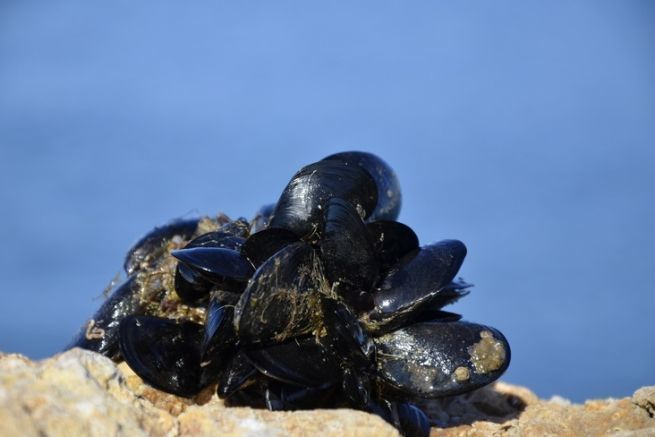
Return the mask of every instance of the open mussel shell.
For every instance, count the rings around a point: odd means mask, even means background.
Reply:
[[[322,387],[335,383],[339,380],[341,373],[340,367],[333,361],[328,350],[313,337],[302,337],[271,346],[254,349],[247,349],[246,353],[249,359],[259,372],[268,377],[285,383],[303,387]]]
[[[378,353],[377,358],[378,376],[389,389],[389,394],[396,396],[410,398],[433,398],[464,393],[488,384],[499,378],[509,365],[510,359],[510,351],[508,342],[500,332],[487,326],[461,321],[448,322],[434,321],[414,324],[374,339]]]
[[[369,291],[377,278],[379,271],[379,267],[368,232],[364,223],[354,207],[348,202],[339,198],[332,198],[326,205],[324,230],[323,237],[320,241],[320,253],[327,279],[333,286],[342,285],[354,291],[364,290]]]
[[[319,236],[323,226],[323,215],[328,201],[335,197],[341,198],[351,203],[363,219],[371,214],[377,203],[377,188],[372,177],[358,166],[350,165],[339,160],[325,160],[306,166],[295,174],[283,192],[277,204],[269,226],[273,228],[283,228],[294,232],[298,237],[312,240]]]
[[[287,339],[309,333],[315,329],[318,308],[320,291],[327,287],[318,256],[310,245],[301,242],[288,245],[274,255],[258,268],[241,297],[235,309],[235,327],[242,345],[282,342]]]
[[[203,326],[189,321],[182,322],[150,316],[131,316],[126,318],[121,322],[119,343],[122,356],[131,369],[147,383],[163,391],[185,397],[193,397],[201,388],[201,373],[200,350],[203,331]]]
[[[377,203],[374,209],[368,218],[370,221],[379,220],[396,220],[399,214],[401,206],[401,191],[399,181],[395,173],[387,163],[375,155],[370,153],[358,151],[351,151],[349,152],[343,152],[327,156],[324,160],[329,160],[340,161],[349,165],[354,165],[358,166],[367,172],[374,179],[377,189]]]
[[[267,228],[251,235],[245,242],[241,249],[241,253],[256,267],[258,267],[280,250],[292,243],[299,241],[299,238],[292,232],[286,229],[278,228]]]
[[[448,286],[456,275],[466,255],[466,248],[463,243],[457,240],[444,240],[437,243],[425,246],[401,259],[388,273],[373,293],[374,308],[361,318],[367,330],[378,335],[402,326],[424,308],[437,309],[455,301],[466,293],[465,289],[454,288]]]

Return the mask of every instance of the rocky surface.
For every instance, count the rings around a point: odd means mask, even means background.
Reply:
[[[190,401],[160,392],[146,385],[124,364],[116,365],[108,359],[94,353],[76,349],[37,363],[16,354],[0,355],[0,436],[31,435],[75,436],[136,435],[170,436],[183,435],[230,435],[241,436],[260,435],[383,436],[398,435],[394,429],[376,416],[346,409],[287,412],[272,412],[247,408],[228,408],[209,390]],[[631,398],[587,401],[584,405],[572,404],[561,398],[542,401],[527,389],[502,383],[468,394],[423,405],[438,426],[432,429],[432,435],[459,436],[506,435],[655,435],[655,386],[639,389]]]

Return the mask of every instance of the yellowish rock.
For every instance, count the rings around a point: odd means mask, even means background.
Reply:
[[[272,412],[257,409],[228,407],[209,389],[190,400],[161,392],[147,385],[124,364],[117,365],[107,358],[92,352],[75,349],[36,363],[16,354],[0,354],[0,436],[179,436],[215,435],[228,436],[307,436],[311,435],[347,437],[353,436],[397,436],[396,430],[376,416],[348,409],[287,412]],[[432,436],[524,436],[539,435],[578,436],[614,435],[627,436],[655,435],[655,387],[643,387],[630,398],[589,401],[580,406],[556,397],[549,401],[540,400],[528,389],[500,382],[494,385],[465,395],[428,402],[421,405],[438,427],[432,429]]]
[[[39,362],[33,362],[22,356],[14,354],[0,355],[0,436],[151,436],[203,435],[240,436],[264,435],[269,436],[296,436],[313,435],[346,437],[367,435],[394,436],[398,435],[394,428],[376,416],[353,410],[325,410],[290,412],[272,412],[247,408],[226,408],[215,395],[201,394],[200,399],[190,400],[161,392],[146,385],[124,364],[116,365],[110,360],[96,353],[75,349]]]

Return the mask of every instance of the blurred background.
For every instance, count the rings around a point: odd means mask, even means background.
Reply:
[[[514,358],[504,380],[529,386],[541,396],[561,395],[577,402],[590,397],[627,396],[640,386],[655,384],[655,287],[655,3],[649,1],[453,2],[221,2],[197,1],[180,6],[155,2],[113,2],[4,0],[0,4],[0,319],[0,350],[41,358],[58,352],[101,303],[101,291],[121,267],[125,252],[144,232],[173,218],[221,212],[250,218],[261,205],[275,201],[295,170],[331,153],[352,149],[371,151],[389,162],[399,175],[404,197],[400,220],[413,227],[424,244],[451,237],[465,241],[470,252],[459,274],[476,285],[471,294],[450,308],[468,319],[498,327],[510,340]]]

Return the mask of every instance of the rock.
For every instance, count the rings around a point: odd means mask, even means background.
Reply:
[[[145,435],[164,436],[187,435],[230,435],[234,436],[257,435],[310,435],[314,434],[348,436],[368,435],[397,436],[396,430],[378,417],[353,410],[325,410],[294,412],[272,412],[247,408],[226,408],[220,399],[205,392],[192,401],[164,393],[145,385],[125,364],[116,365],[109,359],[95,353],[79,349],[74,349],[40,362],[33,362],[23,356],[12,354],[0,356],[0,436],[38,436],[42,435],[63,436],[86,436]]]
[[[57,436],[151,435],[158,436],[195,435],[257,435],[388,436],[397,435],[396,430],[376,416],[348,409],[287,412],[276,412],[247,408],[225,407],[210,388],[191,400],[164,393],[145,385],[124,363],[118,365],[97,353],[74,349],[37,363],[17,354],[0,355],[0,436],[26,436],[48,435]],[[655,387],[643,387],[630,398],[587,401],[584,405],[576,405],[557,397],[547,401],[538,399],[529,389],[500,382],[492,386],[464,395],[423,403],[423,407],[439,427],[432,430],[433,436],[532,435],[607,435],[655,435]]]
[[[446,428],[433,428],[431,436],[532,436],[550,435],[555,436],[599,436],[603,435],[628,436],[655,435],[655,386],[642,388],[636,391],[631,398],[596,400],[591,400],[579,405],[557,396],[549,400],[540,400],[531,392],[525,388],[497,382],[494,390],[496,394],[491,394],[492,390],[480,390],[457,400],[464,412],[447,418]]]

